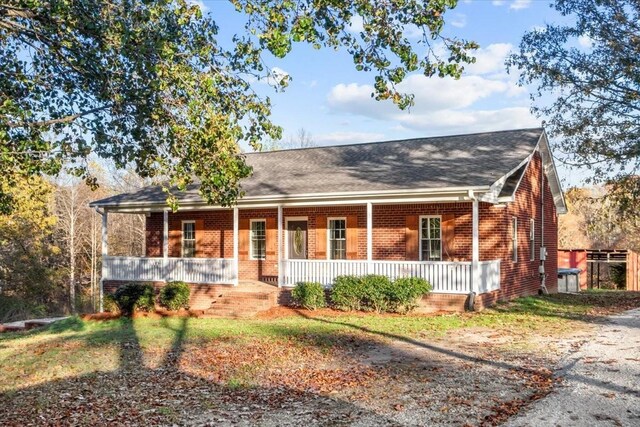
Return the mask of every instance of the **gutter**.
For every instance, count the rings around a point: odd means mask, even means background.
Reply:
[[[366,192],[335,193],[303,194],[287,196],[269,196],[247,197],[238,200],[238,207],[274,207],[278,205],[287,206],[309,206],[327,204],[364,204],[371,202],[382,204],[387,203],[408,202],[412,203],[438,201],[445,202],[468,201],[468,193],[476,191],[482,193],[490,192],[490,188],[486,186],[478,187],[456,188],[446,188],[434,190],[421,190]],[[102,203],[98,201],[90,203],[90,207],[114,210],[131,210],[135,209],[148,210],[162,210],[167,208],[165,200],[161,202],[122,202]],[[209,205],[201,200],[179,200],[180,210],[201,208],[210,209],[225,208],[218,205]]]

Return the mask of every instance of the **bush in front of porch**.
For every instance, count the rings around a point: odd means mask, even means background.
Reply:
[[[341,276],[337,277],[331,291],[331,301],[335,308],[346,311],[365,311],[407,313],[415,308],[419,298],[431,291],[432,287],[428,281],[417,277],[399,278],[394,281],[385,276],[379,275],[367,275],[365,276]]]
[[[291,296],[295,304],[310,310],[314,310],[318,308],[323,308],[327,306],[324,287],[322,284],[315,282],[299,282],[291,292]]]
[[[190,293],[190,288],[187,283],[180,281],[174,281],[168,283],[160,290],[159,301],[161,305],[172,311],[176,311],[182,309],[186,309],[189,307]]]
[[[131,315],[136,311],[153,311],[155,304],[154,288],[152,284],[141,282],[131,282],[121,286],[114,292],[113,297],[121,313],[127,316]]]

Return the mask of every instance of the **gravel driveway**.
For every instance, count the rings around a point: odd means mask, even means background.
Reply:
[[[584,344],[581,348],[564,359],[559,375],[565,378],[563,384],[546,397],[536,402],[527,410],[504,425],[509,426],[640,426],[640,309],[635,309],[609,318],[610,321],[598,328],[592,339]]]

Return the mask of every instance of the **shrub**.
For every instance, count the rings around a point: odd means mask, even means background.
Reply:
[[[161,290],[159,298],[160,304],[172,311],[178,310],[182,308],[188,308],[190,297],[190,289],[189,285],[181,281],[168,282]]]
[[[115,313],[119,312],[119,308],[117,303],[113,294],[105,294],[103,297],[103,311],[111,313]]]
[[[626,287],[626,264],[609,264],[609,273],[611,280],[615,285],[615,288],[624,290]]]
[[[417,300],[423,295],[431,291],[431,285],[425,280],[417,277],[401,278],[391,282],[388,277],[380,275],[369,275],[361,277],[349,276],[337,276],[331,295],[331,301],[336,308],[343,310],[358,310],[382,312],[391,312],[406,313],[417,307]]]
[[[348,311],[351,310],[362,310],[362,301],[364,288],[362,278],[354,276],[337,276],[332,289],[330,298],[335,308]]]
[[[387,289],[386,295],[388,303],[388,310],[400,313],[406,313],[416,308],[418,299],[432,290],[431,284],[424,279],[416,277],[397,278]]]
[[[326,302],[324,286],[322,284],[315,282],[301,282],[296,284],[295,288],[292,291],[292,298],[296,305],[303,307],[310,310],[314,310],[317,308],[321,308],[326,307]]]
[[[131,315],[135,311],[151,311],[154,307],[154,289],[152,285],[148,283],[138,282],[133,282],[122,285],[112,294],[122,314],[127,315]]]
[[[364,309],[379,312],[388,311],[389,303],[387,296],[392,285],[390,280],[388,277],[380,275],[368,275],[361,278],[362,284],[361,304]]]

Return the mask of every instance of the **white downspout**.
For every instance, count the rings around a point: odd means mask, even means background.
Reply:
[[[367,274],[373,274],[373,233],[373,220],[372,203],[368,201],[366,206],[367,218],[366,240],[367,248]]]
[[[539,268],[540,282],[540,293],[544,295],[548,295],[548,291],[546,285],[546,274],[545,267],[546,253],[546,249],[544,245],[544,223],[545,219],[544,188],[545,181],[544,180],[545,173],[544,168],[544,162],[543,157],[541,152],[540,154],[541,166],[541,176],[540,180],[541,186],[540,192],[541,196],[540,198],[541,218],[540,231],[541,229],[540,248],[540,264]]]
[[[479,254],[479,202],[473,191],[474,190],[469,190],[468,195],[472,202],[472,248],[471,279],[472,279],[471,286],[471,291],[469,297],[469,310],[473,310],[475,305],[475,298],[480,288]]]
[[[284,273],[282,256],[283,238],[283,207],[280,203],[277,208],[277,252],[278,274],[278,288],[282,287],[284,283]]]

